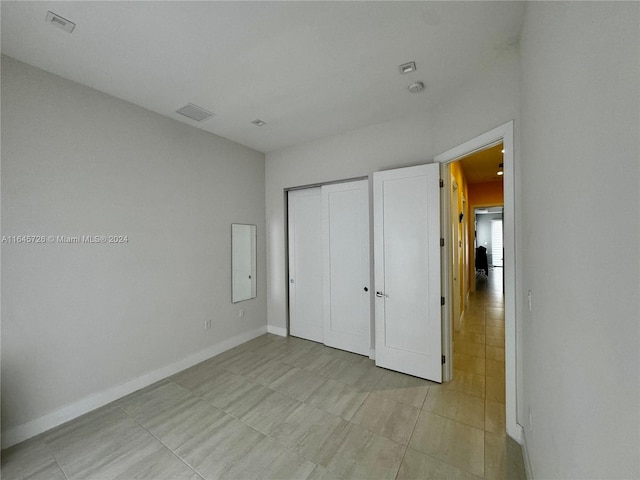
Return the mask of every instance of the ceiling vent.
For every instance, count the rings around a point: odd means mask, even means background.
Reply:
[[[214,116],[214,114],[204,109],[193,104],[189,103],[176,111],[177,113],[187,117],[193,120],[200,122]]]
[[[48,10],[45,20],[46,22],[64,30],[68,32],[68,33],[72,33],[76,25],[75,23],[68,20]]]
[[[415,62],[412,61],[401,65],[399,67],[400,72],[403,74],[409,73],[413,72],[417,70]]]

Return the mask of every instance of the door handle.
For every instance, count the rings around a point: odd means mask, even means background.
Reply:
[[[365,286],[364,289],[365,292],[368,292],[368,287]]]
[[[387,295],[386,295],[382,292],[381,291],[377,291],[376,293],[376,297],[383,298],[387,297]]]

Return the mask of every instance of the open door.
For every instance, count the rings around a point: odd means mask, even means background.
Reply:
[[[375,267],[375,317],[376,365],[437,382],[442,382],[442,348],[440,250],[440,164],[428,164],[419,166],[374,173],[374,245]]]

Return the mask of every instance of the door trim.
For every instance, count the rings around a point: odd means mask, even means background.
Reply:
[[[516,273],[515,198],[514,151],[514,124],[512,120],[434,157],[434,162],[447,164],[502,141],[504,146],[503,162],[504,208],[504,242],[505,330],[505,371],[506,433],[521,444],[523,437],[523,427],[517,423],[517,364]],[[450,288],[443,291],[448,297],[443,312],[446,322],[451,322],[451,292]],[[452,336],[450,328],[443,328],[445,346],[445,350],[452,351]],[[444,367],[444,378],[451,379],[453,362],[447,362]],[[447,262],[443,262],[443,280],[450,278],[450,267]]]

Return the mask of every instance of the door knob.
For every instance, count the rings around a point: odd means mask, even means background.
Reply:
[[[365,292],[368,292],[368,287],[365,286],[364,289]]]
[[[376,297],[383,298],[388,296],[386,295],[382,292],[381,291],[377,291],[376,293]]]

